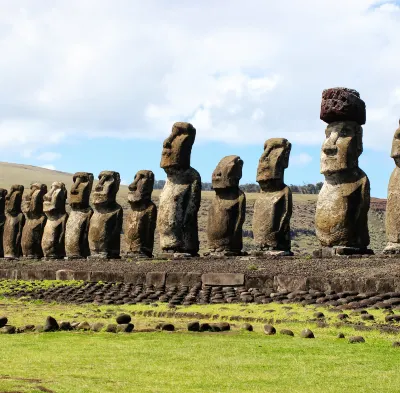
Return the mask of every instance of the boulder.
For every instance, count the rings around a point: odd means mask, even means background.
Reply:
[[[174,331],[175,329],[174,325],[169,323],[163,323],[161,326],[161,330],[164,331]]]
[[[70,322],[68,321],[61,321],[59,325],[59,329],[63,331],[68,331],[72,330],[72,327]]]
[[[280,334],[285,335],[292,336],[293,338],[294,334],[291,330],[287,329],[281,329],[280,332]]]
[[[116,333],[117,331],[117,325],[115,324],[108,324],[106,328],[106,332],[112,333]]]
[[[94,323],[91,327],[91,330],[95,332],[99,332],[104,328],[104,324],[105,323],[98,322]]]
[[[7,325],[3,327],[0,330],[1,333],[4,334],[15,334],[16,332],[16,327],[11,325]]]
[[[300,336],[303,338],[315,338],[314,333],[309,329],[305,329],[301,331]]]
[[[79,324],[76,329],[78,330],[82,330],[87,331],[91,329],[91,327],[89,323],[86,321],[84,321],[80,323]]]
[[[127,314],[121,314],[117,316],[116,321],[119,324],[127,324],[131,322],[131,316]]]
[[[353,336],[349,338],[349,343],[364,343],[365,341],[365,339],[361,336]]]
[[[253,330],[253,326],[251,324],[247,323],[246,323],[242,325],[241,328],[243,330],[249,331],[252,332]]]
[[[263,329],[265,334],[268,335],[274,335],[276,334],[276,330],[274,326],[267,324],[265,325],[264,325]]]
[[[0,328],[4,327],[7,323],[8,322],[8,318],[5,316],[1,316],[0,319]]]
[[[45,332],[50,332],[59,330],[59,326],[55,318],[48,316],[46,319],[46,321],[43,330]]]
[[[189,322],[187,326],[188,331],[197,332],[201,331],[200,330],[200,323],[197,321],[192,321],[194,322]]]
[[[119,324],[117,327],[117,332],[131,333],[133,331],[134,327],[135,326],[131,323],[126,323],[128,324]]]

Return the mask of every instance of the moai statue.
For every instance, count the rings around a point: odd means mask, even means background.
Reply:
[[[151,196],[153,191],[154,181],[154,175],[152,171],[142,170],[135,175],[134,181],[129,186],[128,201],[131,208],[126,218],[124,226],[124,232],[125,242],[127,246],[127,257],[143,257],[152,258],[153,254],[154,238],[154,234],[156,226],[157,214],[157,210],[156,206],[151,200]]]
[[[22,204],[22,211],[25,216],[25,224],[22,233],[22,241],[21,239],[22,253],[24,258],[33,259],[38,259],[43,257],[43,252],[41,243],[45,226],[47,219],[43,211],[43,200],[44,196],[47,192],[47,187],[45,184],[37,183],[33,183],[28,192],[24,194]]]
[[[99,175],[99,181],[95,188],[92,198],[92,202],[94,206],[94,213],[91,218],[89,229],[89,236],[90,258],[95,259],[116,259],[120,258],[120,238],[122,229],[123,217],[123,209],[116,201],[116,197],[120,184],[120,173],[112,171],[102,171]]]
[[[7,191],[6,189],[0,188],[0,258],[4,257],[3,243],[3,239],[4,227],[6,218],[5,213],[5,206]]]
[[[291,148],[291,144],[287,139],[281,138],[271,138],[264,143],[264,151],[259,161],[256,180],[259,184],[261,189],[259,196],[254,205],[253,224],[253,229],[254,239],[256,246],[256,254],[261,253],[267,255],[288,256],[293,255],[291,251],[290,222],[293,207],[292,202],[292,194],[290,189],[284,182],[284,171],[288,167]]]
[[[167,174],[167,180],[160,196],[158,220],[157,223],[160,236],[160,244],[163,251],[169,253],[174,253],[179,256],[197,256],[199,250],[198,227],[198,212],[201,201],[201,181],[200,174],[190,166],[190,161],[192,146],[195,140],[196,130],[190,123],[178,122],[173,125],[171,135],[164,141],[161,162],[161,166]]]
[[[21,244],[21,238],[23,229],[25,222],[25,218],[21,210],[22,197],[24,189],[23,185],[13,185],[6,197],[5,208],[5,213],[6,219],[5,219],[3,239],[4,258],[11,259],[17,259],[22,255]]]
[[[63,259],[65,256],[65,237],[66,225],[68,218],[66,210],[67,191],[64,182],[54,182],[52,185],[50,190],[44,195],[43,210],[47,217],[47,219],[42,239],[42,247],[45,259]]]
[[[392,143],[391,158],[393,158],[396,165],[391,175],[388,188],[388,194],[386,212],[386,234],[388,242],[386,247],[383,252],[386,254],[400,254],[400,120],[399,122],[399,127],[395,132]]]
[[[90,219],[92,218],[93,211],[89,204],[90,195],[92,190],[94,177],[92,173],[82,172],[78,172],[73,175],[73,184],[70,191],[69,202],[71,209],[67,223],[66,228],[65,246],[67,259],[72,259],[87,258],[90,254],[88,235]]]
[[[245,195],[239,188],[239,182],[242,176],[243,162],[239,156],[233,155],[222,158],[212,175],[212,186],[215,192],[215,196],[209,209],[207,230],[209,251],[213,255],[219,254],[227,256],[240,255],[243,247],[242,229],[245,218],[246,206],[246,200]]]
[[[323,91],[320,118],[328,124],[325,132],[326,138],[322,146],[321,157],[321,172],[326,178],[318,197],[315,220],[316,234],[323,248],[315,253],[320,256],[360,254],[371,254],[372,250],[367,249],[370,241],[368,229],[368,213],[370,205],[370,186],[368,178],[358,165],[358,158],[363,151],[362,136],[362,125],[366,122],[365,103],[360,98],[359,93],[354,90],[343,88],[334,88]]]

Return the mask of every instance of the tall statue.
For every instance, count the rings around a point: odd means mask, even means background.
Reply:
[[[4,227],[6,218],[5,213],[5,207],[7,191],[6,189],[0,188],[0,258],[4,258],[3,241]]]
[[[291,251],[290,222],[293,208],[292,201],[292,194],[290,189],[284,182],[284,171],[288,167],[291,148],[291,144],[287,139],[281,138],[271,138],[264,143],[264,151],[259,161],[256,181],[260,184],[261,191],[254,205],[253,224],[253,229],[254,239],[257,251],[269,255],[287,256],[292,255]]]
[[[6,197],[5,208],[5,213],[6,219],[5,219],[3,239],[4,258],[11,259],[17,259],[22,255],[21,242],[22,231],[25,223],[25,218],[21,210],[22,197],[24,189],[23,185],[13,185]]]
[[[190,123],[178,122],[173,125],[171,135],[164,141],[161,162],[161,166],[167,174],[167,180],[160,196],[158,220],[157,224],[160,235],[160,241],[161,249],[165,252],[179,254],[185,256],[197,256],[199,250],[198,227],[198,212],[201,201],[201,178],[199,173],[190,166],[191,150],[195,140],[196,130]]]
[[[43,211],[43,198],[47,191],[47,187],[45,184],[37,183],[33,183],[28,192],[24,194],[22,204],[22,211],[25,216],[25,224],[22,233],[22,241],[21,239],[22,253],[24,258],[33,259],[38,259],[43,257],[43,252],[41,243],[47,218]]]
[[[66,210],[67,191],[64,182],[53,182],[50,190],[44,195],[43,209],[47,218],[42,239],[42,247],[45,259],[63,259],[65,256],[65,235],[66,225],[68,218]]]
[[[232,155],[223,158],[217,166],[212,175],[212,186],[215,192],[215,196],[209,209],[207,230],[208,240],[208,246],[211,253],[222,254],[228,256],[237,255],[241,255],[243,245],[242,228],[245,220],[246,204],[245,194],[239,189],[239,182],[242,176],[243,162],[239,156]]]
[[[99,181],[95,188],[92,198],[92,202],[94,206],[94,212],[90,220],[89,233],[90,258],[97,259],[116,259],[120,258],[120,238],[122,229],[123,217],[123,209],[116,201],[116,197],[120,184],[120,173],[112,171],[103,171],[98,175]]]
[[[135,179],[129,186],[128,201],[131,208],[125,219],[124,232],[125,242],[127,246],[127,257],[143,257],[152,258],[153,254],[154,238],[154,234],[156,226],[157,214],[157,210],[156,205],[152,202],[151,197],[153,191],[154,181],[154,172],[146,170],[141,170],[135,175]]]
[[[66,227],[66,237],[65,241],[66,255],[68,259],[76,259],[89,257],[90,253],[88,237],[89,225],[93,212],[93,211],[89,204],[90,196],[92,189],[94,177],[92,173],[82,172],[78,172],[73,175],[73,184],[70,191],[69,202],[71,209]]]
[[[392,143],[391,157],[394,161],[396,165],[391,175],[388,188],[388,194],[386,212],[386,234],[388,242],[386,247],[383,252],[386,254],[400,254],[400,120],[399,122],[399,127],[395,132]]]
[[[368,213],[370,205],[370,185],[367,175],[358,167],[358,158],[363,151],[362,136],[362,126],[365,122],[365,103],[360,98],[359,93],[354,90],[343,88],[334,88],[323,91],[320,119],[328,123],[325,133],[326,138],[322,146],[321,155],[321,172],[326,178],[318,197],[315,220],[316,234],[323,248],[320,252],[324,255],[370,254],[373,252],[367,248],[370,241],[368,229]]]

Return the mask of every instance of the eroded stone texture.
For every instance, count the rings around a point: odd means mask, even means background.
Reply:
[[[6,189],[0,188],[0,258],[4,257],[3,243],[3,239],[5,220],[6,219],[5,212],[5,206],[7,191]]]
[[[140,170],[135,176],[134,180],[129,186],[128,201],[130,205],[131,209],[127,215],[125,220],[124,231],[125,240],[127,247],[127,257],[147,257],[151,258],[153,256],[154,238],[154,234],[156,226],[157,216],[157,210],[156,206],[151,200],[151,196],[153,191],[154,181],[154,172],[146,170]]]
[[[292,211],[292,194],[290,189],[284,182],[284,170],[288,167],[291,148],[290,142],[286,139],[282,138],[271,138],[264,143],[264,151],[259,161],[257,172],[257,182],[260,184],[261,192],[254,205],[253,224],[253,231],[255,244],[258,251],[262,251],[268,254],[287,255],[291,255],[290,222]]]
[[[386,234],[388,242],[386,248],[384,249],[384,253],[389,254],[400,254],[400,126],[395,132],[392,143],[391,158],[393,158],[396,165],[391,175],[388,188],[388,194],[386,210]]]
[[[369,244],[368,219],[368,214],[370,203],[370,184],[367,176],[358,166],[358,158],[361,154],[363,149],[362,142],[362,126],[354,120],[354,116],[348,115],[349,120],[343,120],[343,112],[337,115],[338,121],[332,121],[325,130],[326,138],[323,144],[321,154],[321,172],[325,177],[325,181],[318,197],[315,222],[317,237],[323,247],[328,247],[332,254],[357,254],[372,253],[367,248]],[[346,105],[348,105],[347,113],[351,114],[356,112],[350,99]]]
[[[239,188],[239,182],[242,176],[242,172],[243,162],[239,156],[232,155],[223,158],[217,166],[212,175],[212,186],[216,194],[209,209],[208,216],[208,224],[207,228],[208,242],[209,249],[211,253],[222,253],[226,255],[240,255],[243,246],[242,233],[242,229],[245,218],[246,204],[245,194]]]
[[[43,210],[47,217],[47,219],[42,239],[42,247],[45,258],[52,259],[61,259],[65,257],[65,237],[66,225],[68,218],[66,210],[67,191],[64,182],[54,182],[52,185],[50,190],[44,195]]]
[[[198,212],[201,201],[201,178],[199,173],[190,166],[191,149],[195,139],[196,131],[194,127],[188,123],[178,122],[173,125],[171,135],[164,141],[161,162],[161,166],[165,171],[167,175],[167,180],[160,196],[159,209],[157,224],[160,235],[160,241],[161,249],[165,252],[180,253],[194,256],[198,254],[199,247],[198,230]]]
[[[29,191],[24,194],[22,204],[22,211],[25,216],[25,224],[22,233],[22,237],[21,244],[23,257],[31,259],[36,258],[36,259],[44,257],[41,243],[42,241],[43,233],[47,219],[43,211],[43,200],[44,196],[47,192],[47,187],[45,184],[37,183],[33,183],[31,186]]]
[[[89,225],[93,212],[93,211],[89,204],[90,196],[92,189],[94,177],[92,173],[82,172],[78,172],[73,175],[73,184],[70,191],[69,202],[71,209],[66,227],[66,242],[65,246],[67,259],[87,258],[90,254],[88,237]]]
[[[5,214],[6,218],[5,221],[3,239],[4,257],[7,258],[14,259],[18,258],[22,255],[21,242],[22,231],[25,223],[25,218],[21,210],[22,197],[24,189],[23,185],[13,185],[10,190],[10,192],[6,195],[5,210]]]
[[[120,238],[122,229],[123,215],[122,207],[116,201],[116,197],[120,184],[120,173],[112,171],[102,171],[99,175],[99,181],[92,196],[92,202],[95,209],[90,221],[89,232],[89,245],[91,254],[90,257],[95,259],[98,258],[103,259],[120,258]]]
[[[331,88],[323,91],[322,96],[320,119],[329,124],[330,123],[338,121],[354,121],[361,125],[365,124],[366,120],[366,109],[364,101],[361,99],[359,94],[356,90],[344,88]]]

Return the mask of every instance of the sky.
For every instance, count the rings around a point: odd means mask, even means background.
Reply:
[[[203,181],[209,182],[213,170],[223,156],[237,154],[244,160],[242,183],[255,182],[257,165],[266,139],[273,137],[287,138],[293,145],[285,180],[287,184],[315,183],[324,179],[319,170],[319,157],[326,124],[319,119],[322,89],[340,86],[356,89],[367,105],[367,121],[364,127],[364,152],[360,158],[360,166],[370,178],[372,196],[386,198],[388,180],[395,164],[390,157],[391,142],[400,117],[400,2],[365,0],[203,0],[198,2],[178,0],[12,0],[0,0],[0,160],[46,167],[68,172],[87,171],[97,175],[102,169],[119,171],[124,184],[129,184],[138,170],[152,169],[157,179],[165,179],[166,175],[159,167],[162,144],[176,121],[186,121],[195,125],[197,135],[192,155],[192,166],[200,172]]]

